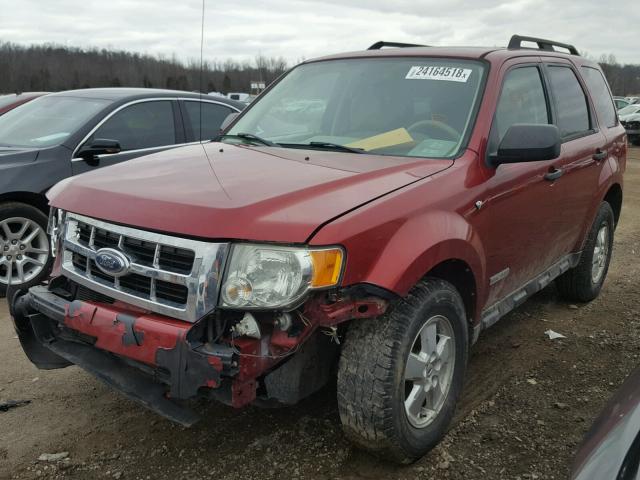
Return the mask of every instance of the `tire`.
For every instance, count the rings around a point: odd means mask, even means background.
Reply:
[[[32,286],[43,282],[50,274],[52,262],[48,237],[46,233],[48,220],[46,215],[40,210],[30,205],[16,202],[0,204],[0,297],[6,296],[9,282],[12,288],[27,289]],[[22,234],[22,227],[26,228]]]
[[[556,279],[557,288],[562,298],[569,301],[584,302],[589,302],[595,299],[599,294],[606,278],[612,254],[615,225],[615,219],[613,211],[608,202],[603,202],[600,206],[593,224],[588,234],[578,265]],[[601,244],[603,234],[605,236],[604,253]],[[598,266],[596,276],[596,266],[595,261]]]
[[[337,391],[339,414],[346,436],[358,446],[386,459],[403,464],[408,464],[420,458],[437,444],[443,437],[453,416],[457,400],[461,392],[468,357],[468,327],[464,306],[460,295],[450,283],[436,278],[426,278],[413,288],[409,295],[380,318],[352,321],[346,334],[339,364]],[[440,395],[441,404],[430,418],[411,415],[404,406],[408,398],[420,398],[414,392],[421,392],[421,383],[405,378],[412,377],[409,370],[420,371],[425,367],[441,377],[440,385],[449,385],[445,393]],[[435,318],[438,336],[430,343],[454,348],[441,358],[450,358],[448,363],[436,364],[420,363],[419,369],[406,368],[410,354],[420,358],[423,343],[417,339],[423,327],[427,333],[432,327]],[[436,397],[428,396],[430,402]],[[424,405],[417,401],[414,405]]]

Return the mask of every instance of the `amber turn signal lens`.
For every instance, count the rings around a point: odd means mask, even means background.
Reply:
[[[343,252],[339,249],[325,249],[323,250],[311,250],[310,253],[313,265],[313,274],[310,287],[315,288],[327,287],[336,285],[339,279],[342,267],[343,257]]]

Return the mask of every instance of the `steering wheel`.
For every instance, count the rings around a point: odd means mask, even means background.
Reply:
[[[406,129],[411,133],[416,133],[422,129],[422,133],[424,133],[425,128],[438,130],[446,135],[447,138],[453,141],[457,141],[461,138],[461,134],[457,130],[450,126],[440,121],[434,120],[421,120],[414,123]],[[439,138],[433,136],[430,138]]]

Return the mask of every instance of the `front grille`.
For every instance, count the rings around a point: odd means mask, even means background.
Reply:
[[[78,227],[78,239],[80,244],[89,247],[92,241],[96,249],[105,248],[118,248],[129,256],[135,263],[151,267],[157,266],[164,270],[182,274],[187,274],[191,273],[195,257],[195,253],[191,250],[163,245],[159,245],[159,252],[156,252],[157,243],[124,236],[121,241],[119,235],[107,230],[97,228],[92,231],[91,225],[79,222]]]
[[[155,233],[107,223],[75,214],[68,214],[65,223],[62,248],[63,256],[62,268],[66,275],[82,285],[101,294],[158,312],[187,320],[194,321],[215,308],[221,273],[228,249],[228,244],[202,242]],[[117,277],[100,269],[95,261],[96,253],[103,248],[115,249],[125,255],[130,261],[127,271]]]

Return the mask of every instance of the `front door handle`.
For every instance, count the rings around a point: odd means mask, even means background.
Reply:
[[[598,162],[603,160],[606,159],[607,155],[607,151],[605,150],[597,149],[596,153],[592,155],[593,160],[597,161]]]
[[[548,181],[554,181],[561,177],[564,173],[564,171],[555,167],[551,167],[553,168],[549,170],[549,172],[544,175],[544,179]]]

